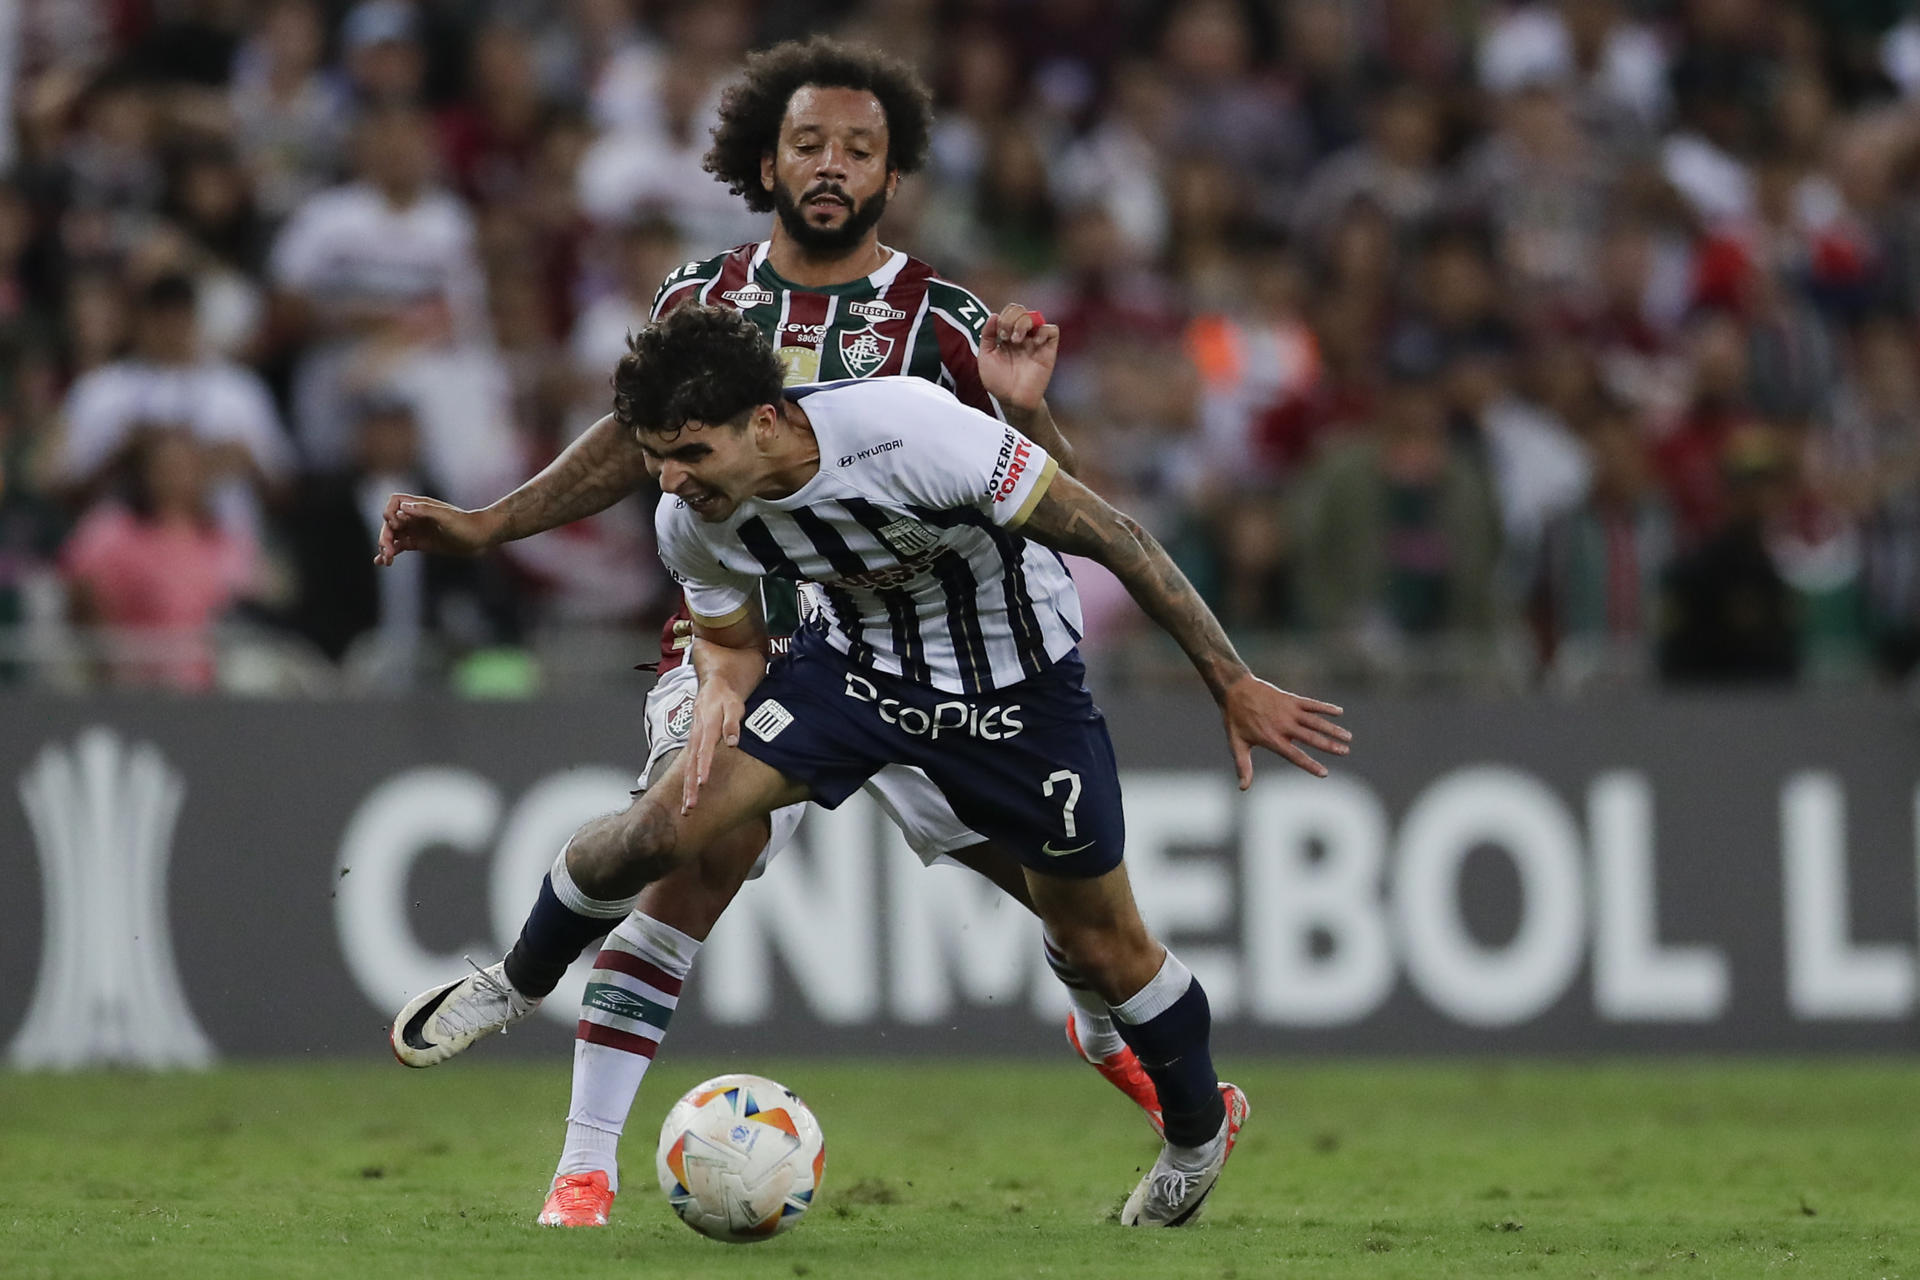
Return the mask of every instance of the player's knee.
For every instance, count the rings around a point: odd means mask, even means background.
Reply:
[[[568,849],[568,870],[582,890],[598,897],[612,898],[630,895],[669,873],[677,863],[674,823],[664,807],[650,797],[642,796],[624,811],[589,823],[577,834]]]
[[[629,876],[644,882],[660,880],[672,872],[681,862],[676,840],[677,828],[664,806],[652,797],[643,797],[627,811],[627,821],[622,824],[619,848],[623,868]]]
[[[1049,922],[1049,933],[1074,969],[1096,990],[1104,993],[1136,990],[1157,967],[1160,949],[1144,931],[1124,928],[1109,920],[1096,923],[1063,926],[1058,922]]]

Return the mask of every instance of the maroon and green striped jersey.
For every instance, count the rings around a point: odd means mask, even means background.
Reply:
[[[890,375],[918,376],[949,389],[964,403],[1005,421],[1005,413],[980,380],[977,357],[980,335],[989,313],[983,303],[965,288],[937,275],[927,263],[895,250],[880,270],[843,285],[803,288],[784,279],[767,262],[770,241],[740,246],[709,259],[687,263],[668,274],[655,296],[650,317],[655,320],[688,303],[728,306],[742,312],[768,335],[785,370],[788,385]],[[684,604],[663,628],[661,671],[681,663],[692,635]],[[763,591],[769,634],[784,639],[798,623],[792,602]]]

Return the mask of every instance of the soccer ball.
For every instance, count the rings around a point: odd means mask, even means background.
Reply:
[[[810,1205],[825,1166],[824,1140],[818,1121],[797,1095],[772,1080],[749,1074],[728,1074],[695,1085],[669,1112],[663,1125],[657,1153],[657,1174],[669,1204],[685,1223],[705,1236],[727,1242],[752,1242],[769,1238],[796,1225]]]

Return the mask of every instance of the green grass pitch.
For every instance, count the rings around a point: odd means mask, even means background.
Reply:
[[[378,1065],[233,1067],[202,1075],[0,1076],[0,1277],[244,1277],[735,1277],[1131,1277],[1920,1276],[1920,1070],[1902,1061],[1511,1063],[1222,1063],[1247,1088],[1255,1112],[1201,1224],[1179,1232],[1126,1232],[1112,1218],[1155,1144],[1145,1125],[1107,1085],[1068,1062],[664,1061],[650,1078],[631,1127],[625,1188],[608,1231],[557,1232],[533,1224],[561,1135],[568,1066],[488,1063],[484,1051],[429,1073]],[[817,1206],[796,1231],[765,1244],[727,1247],[698,1238],[670,1215],[653,1179],[654,1136],[667,1105],[704,1074],[746,1069],[776,1076],[810,1100],[828,1136],[828,1166]]]

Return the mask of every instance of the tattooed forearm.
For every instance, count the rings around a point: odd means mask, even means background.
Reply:
[[[1077,473],[1077,452],[1061,431],[1046,402],[1043,398],[1036,408],[1028,409],[1008,404],[1003,404],[1009,423],[1044,449],[1056,462],[1061,470],[1071,475]]]
[[[1228,687],[1250,672],[1206,604],[1153,536],[1130,517],[1118,511],[1070,476],[1057,476],[1021,528],[1022,533],[1060,552],[1084,556],[1105,566],[1118,577],[1141,608],[1182,646],[1217,702],[1223,698]]]
[[[645,457],[630,433],[609,414],[584,433],[542,471],[488,509],[500,520],[499,542],[523,538],[597,514],[639,489],[647,476]]]

